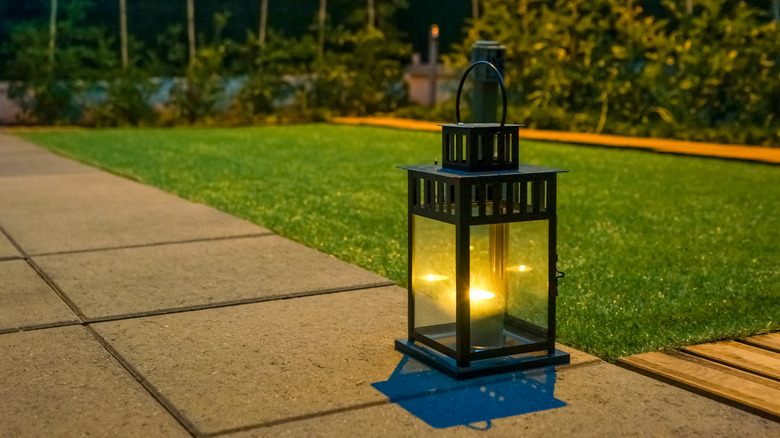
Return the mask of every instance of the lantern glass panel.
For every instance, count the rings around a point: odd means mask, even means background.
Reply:
[[[414,295],[414,326],[423,330],[431,338],[441,337],[447,332],[447,336],[454,336],[454,327],[456,311],[455,290],[456,286],[455,265],[455,225],[419,216],[413,214],[413,245],[411,282]]]
[[[510,291],[508,295],[507,308],[508,315],[547,330],[549,309],[548,303],[549,275],[549,220],[510,223],[509,242],[510,250],[507,257],[506,272],[507,286]]]
[[[470,232],[470,274],[469,283],[471,327],[471,344],[473,349],[482,350],[502,347],[504,342],[504,324],[507,300],[507,288],[505,270],[507,251],[507,239],[508,224],[493,224],[472,226]]]
[[[544,341],[547,335],[549,253],[548,248],[548,220],[472,226],[470,230],[470,281],[471,346],[473,351],[480,351]]]

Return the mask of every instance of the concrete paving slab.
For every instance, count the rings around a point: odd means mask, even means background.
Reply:
[[[42,437],[46,436],[69,437],[93,436],[100,437],[126,436],[131,437],[187,437],[188,433],[82,326],[73,326],[25,332],[11,333],[0,335],[0,372],[2,383],[0,390],[0,437]]]
[[[68,324],[81,322],[78,318],[54,291],[45,282],[25,260],[11,260],[9,261],[0,261],[0,333],[28,328]]]
[[[0,178],[5,177],[58,174],[89,173],[100,172],[96,169],[49,153],[5,153],[0,160]]]
[[[136,372],[191,422],[200,434],[220,433],[303,419],[324,413],[388,403],[387,397],[372,387],[372,383],[387,380],[404,357],[393,349],[394,340],[406,336],[406,291],[397,287],[382,288],[323,295],[93,324],[96,331]],[[574,361],[580,363],[591,361],[592,357],[575,352]],[[354,436],[355,429],[342,436]]]
[[[5,208],[0,209],[0,226],[29,254],[39,254],[159,243],[269,233],[266,229],[200,204],[192,203],[157,189],[102,172],[87,174],[3,178],[0,187],[0,202]]]
[[[386,398],[370,386],[398,364],[401,356],[393,350],[393,340],[400,337],[405,329],[405,292],[397,286],[308,297],[94,324],[95,330],[150,384],[188,419],[202,435],[372,402],[381,402]]]
[[[15,258],[21,257],[21,255],[11,242],[7,239],[5,235],[0,232],[0,260]]]
[[[364,437],[402,436],[407,437],[547,437],[555,436],[598,437],[622,437],[639,436],[662,437],[780,437],[780,424],[619,368],[610,364],[602,363],[559,371],[553,380],[555,398],[566,405],[518,415],[445,428],[434,428],[418,417],[427,414],[421,409],[411,413],[396,403],[361,408],[225,435],[234,438],[263,437],[335,437],[350,436],[359,430]],[[466,402],[451,407],[451,411],[466,415],[469,409],[477,408],[473,403]],[[538,399],[540,394],[531,389],[524,400],[507,399],[503,402],[521,404],[529,398]],[[429,395],[431,407],[442,402]],[[424,400],[414,406],[426,406]],[[551,407],[542,403],[539,408]]]
[[[49,153],[47,150],[41,147],[15,136],[0,132],[0,156],[3,156],[15,154],[25,154],[38,153],[45,154]]]
[[[34,261],[72,302],[79,308],[87,320],[114,318],[119,315],[131,315],[147,313],[160,313],[167,310],[210,307],[219,304],[265,300],[270,298],[337,290],[354,289],[392,283],[382,277],[301,245],[274,235],[262,236],[79,253],[34,257]]]

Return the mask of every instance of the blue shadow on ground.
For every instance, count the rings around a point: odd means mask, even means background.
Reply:
[[[554,398],[555,372],[553,366],[520,372],[516,372],[462,381],[455,380],[405,355],[387,381],[372,383],[373,387],[388,397],[392,401],[434,428],[445,428],[461,425],[479,429],[490,429],[491,420],[562,407],[567,404]]]

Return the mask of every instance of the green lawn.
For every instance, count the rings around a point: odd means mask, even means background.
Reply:
[[[633,151],[554,144],[522,142],[521,162],[571,170],[559,177],[559,268],[567,273],[560,286],[558,306],[559,341],[609,360],[620,356],[662,348],[780,330],[780,167]],[[22,136],[57,152],[161,188],[264,226],[282,235],[406,284],[406,174],[397,165],[431,163],[441,156],[439,134],[320,124],[300,126],[220,129],[143,129],[83,130],[27,133]]]

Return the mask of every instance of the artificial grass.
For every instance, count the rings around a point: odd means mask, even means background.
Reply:
[[[780,167],[712,159],[661,155],[647,152],[528,142],[521,142],[521,162],[571,170],[559,177],[559,268],[567,273],[560,284],[558,302],[558,337],[561,342],[609,360],[634,353],[780,330]],[[32,132],[21,136],[63,154],[138,180],[262,225],[284,236],[406,284],[406,173],[394,166],[441,162],[439,134],[320,124],[301,126],[217,129],[133,129]]]

